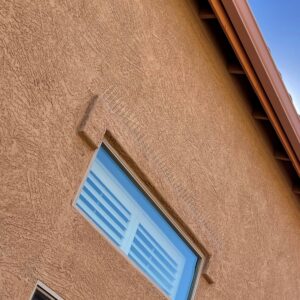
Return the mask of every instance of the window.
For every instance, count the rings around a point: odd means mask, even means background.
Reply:
[[[40,282],[38,282],[31,298],[31,300],[64,300],[60,297],[54,292],[42,283]]]
[[[201,258],[191,247],[182,236],[162,213],[153,202],[117,160],[107,146],[102,145],[96,154],[74,204],[81,213],[87,219],[121,251],[158,287],[168,296],[172,299],[189,299],[194,280]]]

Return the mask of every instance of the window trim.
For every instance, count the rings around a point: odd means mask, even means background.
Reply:
[[[178,223],[175,218],[171,213],[167,211],[163,204],[156,197],[128,164],[117,151],[110,141],[104,136],[103,140],[95,150],[91,160],[88,165],[87,169],[75,195],[74,199],[72,202],[72,206],[95,230],[113,246],[135,269],[148,279],[149,282],[165,296],[164,292],[153,281],[150,277],[134,264],[124,252],[118,247],[88,218],[85,215],[81,210],[77,208],[76,203],[91,167],[95,160],[100,147],[103,145],[108,149],[120,165],[132,178],[139,188],[143,191],[159,212],[174,229],[181,239],[186,242],[189,247],[195,252],[200,259],[196,265],[195,271],[189,294],[188,299],[194,299],[196,294],[200,279],[200,277],[207,262],[207,257],[199,247],[195,244],[184,230]]]
[[[37,281],[34,288],[33,292],[32,292],[30,297],[29,300],[32,300],[34,295],[36,291],[40,290],[45,292],[50,295],[46,295],[52,298],[49,300],[65,300],[61,297],[51,289],[42,282],[38,280]]]

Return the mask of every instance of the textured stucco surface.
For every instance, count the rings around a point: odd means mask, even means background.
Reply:
[[[251,112],[235,79],[228,74],[225,63],[208,31],[187,2],[179,0],[107,1],[96,0],[86,1],[0,1],[0,187],[1,191],[0,212],[0,299],[28,299],[38,278],[65,299],[164,299],[161,294],[76,212],[71,205],[94,151],[78,134],[77,129],[92,95],[98,94],[105,105],[105,123],[110,133],[140,168],[176,215],[212,255],[208,272],[215,282],[212,286],[201,277],[197,290],[196,299],[298,299],[300,294],[300,210],[287,178],[272,156],[272,151],[251,116]],[[99,129],[103,129],[103,120],[99,120]]]

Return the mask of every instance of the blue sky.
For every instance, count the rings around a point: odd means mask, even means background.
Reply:
[[[294,104],[299,114],[300,114],[300,37],[300,0],[247,0],[253,12],[261,30],[279,70],[283,77],[286,86],[293,99]]]

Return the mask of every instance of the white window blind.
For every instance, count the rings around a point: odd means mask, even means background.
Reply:
[[[167,295],[172,299],[176,299],[177,292],[181,281],[186,261],[186,258],[168,236],[155,221],[139,203],[139,199],[135,199],[128,188],[128,181],[121,180],[123,177],[118,178],[118,173],[129,177],[124,171],[120,173],[121,168],[117,169],[112,165],[110,169],[109,159],[102,159],[97,156],[92,165],[82,186],[77,200],[76,205],[84,215],[87,218],[98,227],[101,232],[109,239],[131,260],[136,264],[139,269],[143,272]]]

